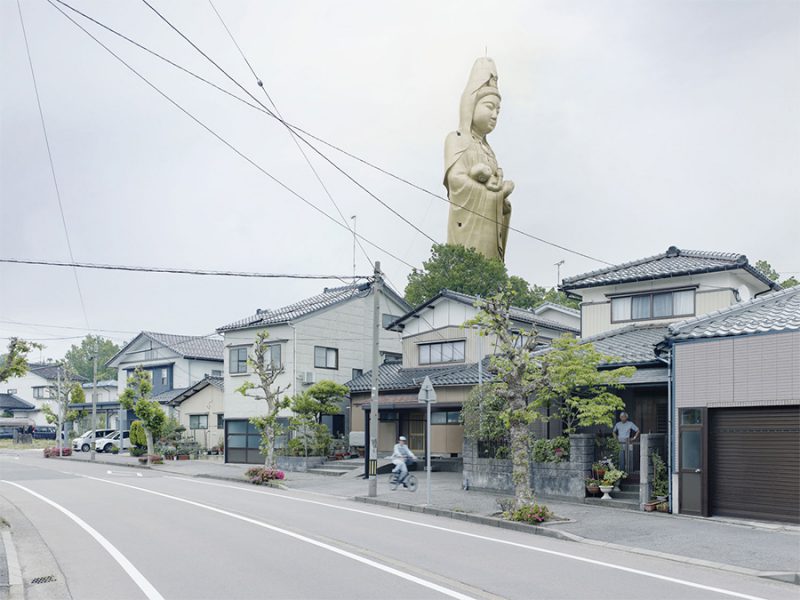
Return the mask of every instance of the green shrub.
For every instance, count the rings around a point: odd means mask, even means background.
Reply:
[[[532,524],[538,524],[546,521],[552,518],[552,513],[547,506],[535,504],[523,504],[523,505],[504,513],[505,519]]]
[[[147,440],[145,430],[141,421],[137,420],[131,423],[130,430],[130,441],[132,445],[141,448],[147,447]],[[132,450],[131,454],[133,454]]]
[[[268,483],[275,480],[283,480],[285,476],[284,472],[280,470],[266,467],[252,467],[246,471],[245,476],[252,484],[260,485]]]
[[[130,449],[130,455],[136,457],[144,456],[145,455],[147,451],[146,447],[132,446]]]
[[[533,445],[533,458],[534,462],[560,462],[569,460],[570,442],[568,436],[561,436],[551,439],[540,439],[535,441]]]

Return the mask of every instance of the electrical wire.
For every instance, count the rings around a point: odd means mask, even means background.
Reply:
[[[51,149],[37,82],[22,10],[20,0],[16,1],[30,70],[39,114],[53,182],[70,260],[75,261],[68,228],[64,212],[62,200]],[[73,269],[73,273],[83,315],[86,326],[90,329],[88,315],[78,275],[77,269]]]
[[[302,134],[368,167],[441,201],[458,206],[463,209],[495,224],[500,224],[496,219],[454,203],[447,198],[354,154],[298,126],[283,120],[265,107],[250,103],[245,99],[225,89],[167,58],[75,8],[62,0],[55,1],[104,29],[192,77],[212,87],[218,91],[240,102],[281,122],[295,132]],[[523,230],[509,226],[509,230],[533,240],[588,259],[597,262],[608,265],[614,264],[607,261],[547,240]],[[326,158],[318,149],[314,148],[317,153]],[[308,141],[300,137],[308,146]]]
[[[305,274],[290,274],[247,272],[158,267],[148,267],[91,263],[20,259],[0,258],[0,263],[35,265],[105,270],[194,275],[203,276],[216,276],[254,278],[272,278],[318,280],[352,280],[370,279],[370,276],[361,275],[353,276]]]
[[[214,12],[255,79],[257,84],[263,91],[267,99],[278,116],[280,120],[285,126],[292,140],[300,153],[339,215],[343,223],[351,233],[354,233],[354,229],[350,227],[348,222],[328,188],[300,144],[292,128],[285,124],[283,116],[260,78],[256,72],[221,15],[215,6],[212,0],[208,0],[211,7]],[[373,262],[358,238],[353,236],[369,264],[373,264]]]
[[[348,227],[306,198],[262,167],[248,156],[164,92],[112,50],[95,36],[57,6],[53,0],[46,0],[49,4],[82,31],[102,47],[110,54],[161,96],[232,151],[279,186],[340,227],[350,231]],[[412,264],[373,242],[361,234],[353,233],[366,243],[410,268],[415,268]]]

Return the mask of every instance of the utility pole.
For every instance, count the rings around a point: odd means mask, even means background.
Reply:
[[[90,440],[90,460],[95,462],[96,456],[96,448],[95,448],[97,421],[96,401],[97,395],[97,373],[98,345],[97,340],[95,340],[95,345],[93,359],[93,376],[92,399],[91,433]],[[120,437],[120,449],[122,446],[122,440]]]
[[[349,218],[353,221],[352,233],[353,231],[353,265],[352,263],[354,281],[355,283],[356,269],[356,249],[357,237],[356,233],[357,221],[357,215],[353,215]]]
[[[377,497],[378,432],[379,412],[378,400],[379,396],[378,381],[380,356],[379,345],[381,323],[380,304],[380,295],[382,291],[382,278],[379,261],[376,260],[374,270],[373,299],[373,336],[372,369],[369,433],[369,462],[368,497]]]
[[[61,382],[62,366],[60,361],[57,366],[57,415],[56,413],[57,427],[56,435],[57,439],[58,457],[62,456],[62,441],[61,437],[62,417],[61,418],[62,410],[62,389]]]
[[[559,284],[560,286],[560,268],[565,262],[566,261],[562,259],[553,265],[557,267],[557,274],[556,289],[557,291]]]

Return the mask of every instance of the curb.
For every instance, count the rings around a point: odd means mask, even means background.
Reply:
[[[760,571],[743,567],[699,559],[641,548],[633,547],[587,538],[571,533],[550,529],[545,526],[506,521],[498,518],[459,512],[421,505],[413,505],[363,496],[354,496],[353,501],[427,514],[496,527],[520,532],[617,550],[670,561],[755,577],[775,580],[800,586],[800,573]],[[553,525],[574,521],[573,520],[553,522]]]
[[[6,561],[8,574],[8,583],[6,587],[7,591],[7,598],[10,600],[20,600],[24,599],[24,584],[22,576],[22,572],[15,546],[10,531],[5,527],[0,536],[5,549],[5,553],[4,557]]]

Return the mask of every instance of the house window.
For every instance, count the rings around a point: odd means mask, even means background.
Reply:
[[[208,415],[205,414],[201,415],[189,415],[189,426],[190,430],[208,429]]]
[[[691,316],[695,314],[695,290],[678,290],[611,298],[611,322],[619,322],[656,319],[684,316]]]
[[[264,358],[265,362],[265,366],[272,370],[277,370],[282,367],[281,346],[280,344],[275,344],[267,347]]]
[[[167,368],[163,368],[160,370],[161,376],[160,374],[161,380],[161,385],[165,387],[168,385],[169,381],[169,371]]]
[[[353,368],[352,371],[351,375],[351,379],[354,379],[363,375],[363,369]]]
[[[222,413],[217,413],[216,418],[217,418],[216,425],[217,429],[224,429],[224,414]]]
[[[33,397],[36,399],[48,399],[52,397],[51,389],[46,386],[39,386],[37,387],[33,387]]]
[[[240,347],[238,348],[231,348],[229,356],[229,370],[230,374],[247,373],[247,347]]]
[[[431,413],[431,425],[460,424],[461,420],[460,415],[461,415],[460,411],[440,411]]]
[[[424,344],[419,346],[419,364],[436,364],[458,362],[464,362],[465,358],[465,340],[458,341]]]
[[[318,347],[317,345],[314,349],[314,366],[317,368],[338,369],[338,349],[334,348]]]

